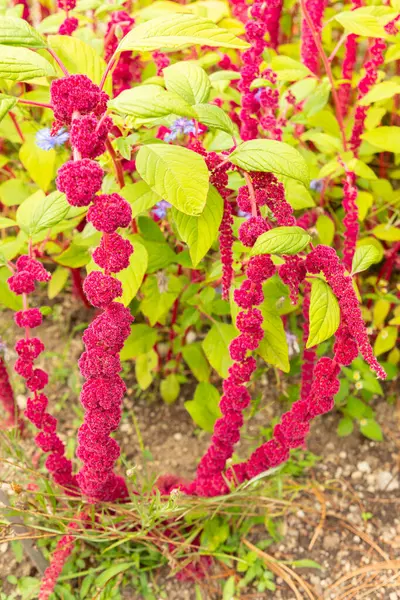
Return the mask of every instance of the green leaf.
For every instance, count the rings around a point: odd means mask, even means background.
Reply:
[[[386,224],[380,224],[375,227],[372,232],[378,239],[386,241],[393,242],[400,241],[400,228],[392,225]]]
[[[162,323],[168,315],[169,311],[182,290],[184,284],[182,278],[171,275],[164,279],[154,275],[148,277],[142,286],[142,290],[144,298],[141,302],[140,307],[143,314],[148,318],[150,325],[154,326],[158,322]]]
[[[14,97],[3,94],[0,94],[0,123],[3,119],[12,108],[16,105],[17,101],[18,100]]]
[[[7,206],[11,206],[20,205],[31,194],[29,186],[19,179],[12,178],[6,181],[0,185],[0,199],[3,204]]]
[[[154,378],[153,372],[158,364],[158,357],[156,352],[152,348],[150,351],[144,354],[138,356],[135,362],[135,374],[139,385],[142,390],[146,390],[151,384]]]
[[[204,125],[211,129],[218,129],[232,135],[234,131],[233,123],[224,110],[217,106],[208,104],[197,104],[194,106],[197,116],[197,120]]]
[[[203,158],[194,152],[183,147],[164,144],[150,144],[141,147],[136,157],[136,168],[142,178],[153,190],[183,213],[194,216],[200,215],[206,203],[209,184],[209,173]]]
[[[83,73],[96,84],[100,83],[104,72],[106,68],[106,63],[93,47],[82,40],[76,37],[61,35],[51,35],[47,37],[50,48],[57,54],[71,74]],[[104,87],[105,91],[111,95],[112,91],[112,83],[111,76],[108,76]]]
[[[108,568],[99,575],[96,580],[96,584],[100,589],[105,587],[106,584],[113,579],[118,575],[130,569],[135,568],[135,562],[126,562],[124,563],[118,563]]]
[[[307,208],[315,207],[315,203],[308,189],[304,185],[297,181],[292,179],[284,179],[285,195],[286,199],[291,206],[295,210],[301,210]]]
[[[286,373],[290,371],[288,343],[282,320],[276,310],[270,310],[270,308],[265,302],[261,307],[264,319],[263,324],[264,336],[256,352],[263,358],[263,360],[267,363],[280,369]]]
[[[229,159],[232,163],[249,172],[253,171],[270,172],[297,180],[308,186],[309,182],[309,176],[308,167],[302,155],[294,148],[286,143],[265,139],[263,140],[253,140],[241,143],[229,156]]]
[[[187,215],[179,211],[174,208],[172,213],[180,236],[184,242],[188,245],[192,261],[194,268],[198,264],[207,253],[217,236],[223,213],[223,200],[215,188],[210,185],[205,208],[200,216],[196,217]]]
[[[303,229],[299,227],[294,226],[292,227],[277,227],[266,232],[259,236],[254,245],[251,252],[251,256],[263,254],[292,255],[296,254],[305,248],[309,243],[311,239],[307,232]]]
[[[5,16],[2,15],[0,22],[0,44],[4,44],[4,45],[33,48],[45,48],[47,45],[45,39],[25,20],[21,18]]]
[[[56,73],[51,64],[44,58],[38,54],[26,48],[17,48],[10,46],[0,45],[0,78],[18,81],[26,81],[40,77],[54,77]]]
[[[175,14],[170,16],[162,16],[136,26],[121,40],[117,50],[119,52],[130,50],[141,51],[150,51],[159,49],[168,50],[179,50],[189,45],[203,45],[214,47],[245,49],[250,45],[233,35],[230,31],[218,27],[210,20],[186,14]]]
[[[163,73],[167,90],[173,92],[181,97],[190,105],[207,102],[209,95],[211,85],[208,75],[201,67],[194,63],[187,61],[183,61],[174,64],[164,69]]]
[[[153,84],[145,84],[124,91],[108,103],[108,107],[122,114],[131,116],[142,119],[150,119],[173,114],[191,118],[195,118],[196,114],[193,108],[183,99],[179,95],[172,91],[166,91],[163,87]]]
[[[165,378],[161,381],[160,388],[160,393],[162,398],[167,404],[171,404],[177,400],[179,396],[180,390],[180,386],[178,378],[176,374],[172,373]]]
[[[201,344],[197,342],[186,345],[182,348],[182,355],[184,360],[187,364],[193,374],[199,382],[207,382],[209,379],[211,370],[209,365],[206,359],[202,349]]]
[[[333,222],[331,218],[326,215],[320,215],[317,220],[316,227],[318,234],[319,239],[322,244],[329,246],[332,242],[334,237],[335,231],[335,227]]]
[[[329,285],[321,279],[313,279],[312,282],[309,314],[310,322],[310,328],[306,349],[317,345],[330,338],[335,333],[339,326],[340,322],[340,310],[338,302]]]
[[[221,415],[219,407],[220,396],[218,390],[212,385],[203,381],[197,385],[193,400],[185,402],[184,405],[195,423],[197,425],[204,430],[212,433],[215,422]]]
[[[362,135],[361,138],[379,149],[395,153],[400,153],[400,127],[392,126],[381,126],[366,132]]]
[[[34,182],[44,191],[48,190],[52,181],[53,181],[55,173],[56,153],[54,149],[47,151],[43,150],[36,145],[34,139],[31,139],[24,142],[21,147],[19,153],[20,160]]]
[[[73,243],[71,243],[69,247],[59,255],[54,256],[54,260],[59,264],[66,267],[75,268],[79,268],[87,265],[91,261],[91,256],[87,248]]]
[[[354,427],[353,420],[349,417],[344,417],[339,421],[337,429],[337,433],[339,437],[345,437],[349,435],[353,432]]]
[[[157,340],[157,331],[145,324],[133,324],[131,327],[131,334],[127,339],[121,352],[120,359],[124,361],[134,358],[136,358],[141,355],[146,354],[153,348]]]
[[[139,215],[146,212],[162,199],[162,198],[151,189],[145,181],[141,181],[136,183],[126,185],[121,191],[120,194],[131,204],[132,212],[132,217],[135,218]]]
[[[391,350],[395,346],[397,339],[397,334],[398,330],[396,326],[388,326],[381,330],[378,335],[375,341],[374,346],[374,355],[378,356]]]
[[[366,270],[373,264],[380,262],[381,258],[381,254],[378,249],[374,246],[370,245],[364,245],[356,248],[353,259],[352,264],[352,275]]]
[[[347,33],[376,38],[386,38],[387,36],[383,26],[375,15],[371,14],[367,14],[362,8],[336,14],[334,18],[343,26]]]
[[[53,192],[47,196],[40,190],[25,200],[19,207],[16,214],[16,218],[19,226],[27,235],[31,236],[36,234],[43,230],[49,229],[62,221],[71,209],[64,194],[57,191]]]
[[[368,438],[372,440],[379,441],[383,441],[383,435],[382,430],[379,424],[376,420],[372,419],[363,419],[360,423],[360,430],[363,435]]]
[[[8,308],[14,311],[22,310],[22,301],[21,296],[17,296],[15,293],[10,290],[7,283],[7,279],[12,276],[12,272],[8,267],[4,266],[5,267],[0,267],[0,305],[4,307]]]
[[[297,81],[305,78],[309,76],[314,76],[314,74],[302,63],[293,59],[288,56],[273,56],[271,63],[271,68],[277,75],[279,81]]]
[[[0,229],[5,229],[11,227],[17,226],[17,222],[12,219],[5,217],[0,216]]]
[[[69,274],[69,270],[60,266],[55,269],[55,270],[52,274],[52,276],[47,289],[49,299],[54,299],[62,290],[65,286],[68,280]]]
[[[373,103],[391,98],[395,95],[400,93],[400,85],[393,81],[385,81],[375,85],[371,89],[358,103],[362,106],[367,106]]]
[[[364,403],[363,401],[356,397],[350,396],[348,399],[346,406],[346,412],[352,417],[358,420],[362,419],[368,407]]]
[[[130,258],[130,263],[128,267],[116,274],[116,278],[122,283],[123,293],[120,301],[127,307],[136,295],[141,285],[148,266],[148,254],[146,248],[138,242],[137,237],[126,236],[131,242],[134,248],[134,251]]]
[[[301,560],[296,560],[290,563],[292,565],[298,568],[311,568],[320,569],[320,571],[323,567],[320,564],[313,560],[309,559],[299,559]]]
[[[236,337],[237,333],[235,328],[233,325],[217,322],[215,322],[209,331],[202,343],[203,349],[211,365],[221,377],[226,378],[228,375],[228,369],[233,362],[230,356],[228,347],[231,341]]]

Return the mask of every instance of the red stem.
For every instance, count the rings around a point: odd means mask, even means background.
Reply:
[[[11,110],[9,113],[11,119],[20,138],[23,143],[25,142],[25,137],[20,127],[15,114]]]
[[[43,108],[53,109],[52,105],[44,103],[18,98],[18,103],[23,104],[29,105],[31,106],[35,106]]]
[[[53,58],[60,68],[64,74],[65,76],[69,76],[69,73],[67,69],[61,60],[57,55],[50,47],[46,48],[49,53]]]

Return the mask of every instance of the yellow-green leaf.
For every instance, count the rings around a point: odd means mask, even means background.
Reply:
[[[262,234],[256,241],[251,252],[251,256],[266,254],[291,255],[296,254],[305,248],[309,243],[311,239],[308,233],[304,229],[294,226],[292,227],[277,227]]]
[[[29,139],[23,143],[20,149],[19,156],[20,160],[34,182],[45,192],[49,189],[50,185],[53,180],[55,175],[56,153],[54,149],[46,151],[38,147],[33,139]]]
[[[309,314],[310,322],[310,329],[306,347],[309,348],[319,344],[328,339],[335,333],[340,323],[340,310],[338,302],[329,285],[322,280],[313,278],[312,282]]]
[[[163,73],[167,90],[178,95],[191,105],[207,102],[211,86],[209,77],[205,71],[197,64],[187,61],[181,61],[170,66],[164,69]]]
[[[378,335],[375,341],[374,348],[374,355],[378,356],[392,349],[395,345],[397,340],[398,332],[398,328],[394,326],[388,326],[381,330]]]
[[[400,127],[394,126],[382,126],[364,133],[361,138],[379,149],[395,153],[400,153]]]
[[[202,344],[205,353],[211,365],[221,377],[226,378],[228,375],[228,368],[232,365],[232,360],[230,356],[228,347],[230,343],[237,335],[235,327],[233,325],[217,322],[215,322],[209,331]]]
[[[172,113],[178,115],[195,118],[196,114],[193,108],[182,98],[177,93],[170,91],[166,91],[162,86],[151,84],[137,86],[124,91],[113,100],[109,102],[109,108],[113,109],[121,114],[133,116],[142,119],[148,119],[165,116]]]
[[[204,430],[212,433],[215,422],[221,415],[219,404],[220,396],[218,390],[212,385],[206,382],[202,382],[197,385],[193,399],[184,403],[185,408],[189,413],[195,423]]]
[[[56,73],[50,62],[37,53],[25,48],[2,45],[0,45],[0,78],[18,81],[28,81],[35,78],[42,77],[54,77]]]
[[[381,254],[378,249],[374,246],[370,245],[364,245],[356,248],[353,259],[352,264],[352,275],[363,271],[369,268],[373,264],[379,262],[381,259]]]
[[[148,261],[148,255],[144,246],[137,241],[137,238],[132,238],[131,236],[127,236],[134,248],[134,251],[130,258],[130,263],[127,268],[119,272],[116,276],[122,284],[123,290],[122,296],[119,300],[126,306],[128,306],[135,296],[140,287],[147,269]]]
[[[0,22],[0,44],[22,47],[35,48],[44,48],[47,46],[46,41],[25,19],[2,15]]]

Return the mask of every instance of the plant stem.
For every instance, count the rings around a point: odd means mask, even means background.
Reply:
[[[61,60],[57,55],[52,49],[48,47],[47,50],[52,57],[59,66],[65,76],[69,76],[69,73],[67,69]]]
[[[326,74],[330,82],[332,95],[334,102],[336,115],[341,133],[342,141],[344,150],[347,151],[347,142],[341,107],[330,65],[329,61],[325,53],[319,36],[316,30],[313,22],[309,14],[305,4],[305,0],[300,0],[301,7],[305,18],[309,27],[325,69]]]
[[[251,202],[252,216],[255,217],[257,216],[257,208],[254,189],[250,175],[246,172],[244,172],[244,176],[249,192],[250,200]]]
[[[109,138],[106,141],[106,145],[107,151],[108,151],[113,162],[117,180],[121,189],[125,186],[124,176],[122,167],[120,161],[119,161]]]
[[[23,144],[25,141],[25,137],[20,127],[16,116],[14,112],[10,111],[9,110],[9,114],[11,119],[12,120],[16,130]]]
[[[53,109],[52,105],[50,104],[33,101],[18,98],[18,102],[19,104],[23,104],[31,106],[35,106],[43,108]]]
[[[118,58],[116,51],[111,58],[108,63],[105,71],[103,75],[99,86],[101,91],[103,88],[108,75],[111,71],[112,69],[115,65],[118,59]]]

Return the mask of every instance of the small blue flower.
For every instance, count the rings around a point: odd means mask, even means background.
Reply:
[[[181,117],[174,121],[174,122],[171,126],[171,132],[165,135],[164,140],[168,142],[175,140],[177,137],[190,134],[191,133],[195,134],[196,130],[195,125],[193,120],[191,120]]]
[[[237,216],[239,217],[243,217],[247,218],[251,217],[251,213],[243,211],[239,209],[237,212]]]
[[[310,189],[317,192],[321,192],[323,188],[324,184],[324,180],[322,179],[315,179],[310,181],[310,186],[309,184]]]
[[[159,218],[160,219],[165,218],[167,211],[167,209],[171,207],[170,203],[164,200],[160,200],[156,205],[156,208],[153,209],[153,214]]]
[[[62,128],[54,135],[52,137],[50,128],[43,128],[37,132],[35,140],[36,140],[36,145],[43,150],[48,151],[55,148],[63,145],[69,138],[69,134]]]

